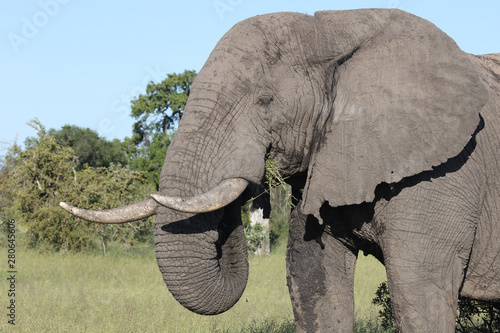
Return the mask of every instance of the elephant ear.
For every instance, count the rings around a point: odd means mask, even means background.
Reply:
[[[451,38],[427,21],[400,11],[394,11],[386,24],[371,37],[363,41],[350,55],[339,61],[334,76],[335,87],[332,96],[332,108],[328,119],[324,124],[309,164],[307,184],[304,189],[302,208],[305,213],[314,215],[320,219],[319,209],[326,200],[332,207],[373,201],[376,186],[383,182],[392,183],[432,168],[459,154],[467,144],[479,123],[479,112],[488,99],[486,91],[472,64]],[[333,31],[339,33],[337,26]]]

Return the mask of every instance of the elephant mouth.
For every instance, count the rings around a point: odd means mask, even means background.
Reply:
[[[72,214],[86,220],[98,223],[125,223],[156,215],[157,209],[157,203],[174,210],[189,213],[203,213],[212,212],[228,205],[237,199],[247,187],[249,183],[245,179],[239,178],[232,178],[223,181],[215,188],[205,193],[195,196],[187,198],[166,196],[158,194],[153,194],[149,197],[139,202],[118,208],[102,210],[93,210],[83,209],[61,202],[60,206]]]

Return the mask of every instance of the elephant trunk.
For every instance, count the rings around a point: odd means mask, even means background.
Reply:
[[[164,280],[173,296],[185,307],[196,313],[206,315],[214,315],[227,311],[239,300],[246,286],[248,275],[247,248],[241,220],[240,206],[239,202],[235,202],[218,211],[196,215],[187,219],[163,225],[157,223],[155,236],[157,261]]]
[[[161,176],[159,193],[153,197],[160,203],[157,210],[155,236],[157,262],[168,289],[183,306],[198,314],[213,315],[227,311],[238,301],[246,286],[248,274],[247,248],[241,218],[241,193],[249,183],[259,183],[263,175],[266,145],[258,142],[251,133],[233,130],[243,127],[235,123],[243,120],[236,117],[226,117],[223,112],[237,112],[230,103],[225,104],[224,100],[211,86],[204,90],[203,77],[206,67],[196,78],[180,125],[168,150]],[[218,197],[216,206],[208,203],[201,214],[198,209],[191,209],[191,202],[196,206],[205,206],[205,198],[213,196],[209,193],[216,189],[226,193]]]

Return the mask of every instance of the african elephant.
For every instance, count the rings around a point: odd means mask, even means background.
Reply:
[[[61,203],[68,211],[87,220],[105,223],[121,223],[156,214],[156,259],[169,290],[182,305],[197,313],[211,315],[226,311],[236,303],[245,288],[248,272],[247,253],[239,210],[249,187],[262,183],[267,155],[277,160],[292,189],[296,205],[291,215],[287,260],[287,279],[298,331],[345,332],[353,330],[353,278],[358,250],[373,255],[385,265],[398,329],[403,332],[453,332],[458,296],[495,301],[500,300],[500,54],[474,56],[462,52],[450,37],[425,20],[399,10],[366,10],[317,12],[313,16],[295,13],[279,13],[253,17],[236,24],[218,43],[194,81],[183,118],[169,148],[161,174],[159,192],[136,204],[104,211],[89,211]]]

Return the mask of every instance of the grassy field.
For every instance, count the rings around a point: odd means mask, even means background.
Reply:
[[[169,293],[157,268],[153,249],[148,248],[125,253],[115,250],[106,256],[85,254],[65,255],[17,249],[16,306],[16,327],[7,324],[6,314],[8,282],[3,273],[0,284],[2,317],[0,325],[0,332],[177,332],[294,332],[293,315],[286,285],[284,251],[264,257],[252,257],[250,263],[250,275],[247,288],[240,301],[229,311],[221,315],[209,317],[193,314],[178,304]],[[378,284],[386,278],[384,268],[372,257],[360,256],[355,282],[356,294],[356,313],[360,328],[359,332],[372,332],[364,327],[375,319],[377,311],[370,304]],[[0,248],[1,253],[7,256],[7,249]],[[6,265],[2,264],[3,272]]]

